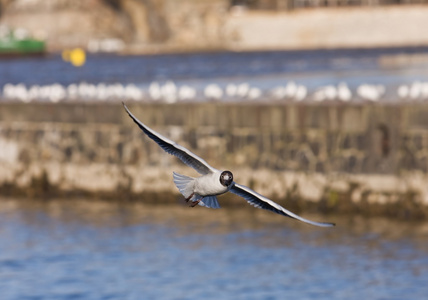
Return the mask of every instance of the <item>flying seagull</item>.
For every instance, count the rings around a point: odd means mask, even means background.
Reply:
[[[229,191],[243,198],[252,205],[256,207],[272,211],[281,215],[296,219],[309,224],[322,227],[330,227],[335,225],[334,223],[314,222],[301,217],[287,210],[271,200],[259,194],[247,187],[233,182],[233,175],[229,170],[221,171],[210,166],[207,162],[184,147],[165,137],[150,128],[137,119],[129,110],[123,102],[123,105],[127,113],[146,135],[157,143],[166,152],[177,157],[183,162],[197,171],[202,176],[195,178],[183,175],[173,172],[173,179],[175,184],[188,203],[193,207],[197,205],[204,206],[210,208],[221,208],[216,197]]]

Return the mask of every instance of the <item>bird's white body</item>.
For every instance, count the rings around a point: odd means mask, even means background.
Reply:
[[[221,208],[216,197],[218,195],[220,195],[230,190],[230,188],[233,184],[226,186],[222,185],[219,179],[221,175],[221,171],[214,171],[214,172],[195,178],[184,175],[179,174],[174,172],[173,175],[174,182],[181,193],[185,197],[186,201],[190,201],[194,205],[199,205],[211,208]]]
[[[227,187],[222,185],[219,180],[221,172],[222,171],[218,171],[212,173],[195,178],[194,187],[194,193],[203,196],[220,195],[229,191],[230,187],[231,186]]]

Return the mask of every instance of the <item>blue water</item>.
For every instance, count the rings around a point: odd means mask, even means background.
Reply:
[[[428,294],[428,252],[427,231],[425,224],[412,224],[361,219],[353,222],[333,216],[312,216],[312,218],[337,221],[337,227],[332,229],[320,229],[263,211],[227,209],[213,210],[198,207],[193,209],[173,204],[169,206],[150,206],[101,202],[64,200],[32,205],[21,201],[3,199],[0,208],[0,283],[1,299],[389,299],[425,299]]]
[[[25,101],[60,101],[75,100],[98,101],[132,99],[138,101],[151,101],[160,99],[169,103],[179,100],[202,101],[214,98],[225,101],[236,100],[256,100],[263,101],[281,98],[276,92],[276,88],[290,84],[305,89],[304,97],[297,96],[296,90],[287,96],[297,101],[320,99],[316,94],[327,87],[333,87],[333,92],[340,86],[345,86],[352,94],[351,99],[358,102],[367,100],[389,102],[413,100],[428,101],[428,47],[408,47],[402,48],[357,49],[247,52],[240,53],[230,52],[128,56],[108,54],[102,55],[88,55],[86,64],[81,67],[75,67],[64,61],[59,54],[51,54],[44,57],[33,57],[17,59],[0,59],[0,100]],[[134,94],[124,94],[122,88],[120,96],[110,93],[106,96],[106,86],[124,88],[126,85],[138,90],[138,97]],[[252,88],[253,93],[243,90],[239,95],[229,94],[225,97],[228,84],[236,86],[243,84]],[[190,87],[195,93],[186,98],[177,91],[184,86]],[[208,95],[204,89],[213,84],[222,96]],[[149,88],[152,83],[165,88],[160,97]],[[71,90],[66,92],[67,87],[83,84],[77,96]],[[85,85],[89,85],[93,94],[85,94]],[[49,89],[52,85],[56,88],[57,93]],[[330,100],[340,97],[330,95]],[[40,92],[40,87],[49,88]],[[365,91],[358,89],[365,85]],[[401,93],[397,92],[401,86]]]
[[[426,70],[427,62],[423,62],[396,66],[385,66],[381,64],[379,58],[387,56],[406,55],[428,55],[428,47],[410,47],[408,48],[349,49],[329,50],[279,51],[245,52],[241,53],[229,52],[189,54],[173,54],[132,56],[110,55],[89,55],[86,63],[83,67],[77,68],[63,61],[60,55],[48,55],[44,57],[34,57],[19,59],[0,59],[0,87],[7,83],[15,84],[22,83],[28,86],[36,84],[43,85],[58,83],[64,85],[75,83],[86,82],[94,84],[101,83],[130,83],[142,85],[155,81],[173,80],[179,82],[188,82],[201,80],[211,82],[226,78],[233,81],[248,80],[252,81],[274,78],[282,80],[296,80],[311,84],[310,77],[315,77],[319,80],[318,85],[336,83],[340,81],[349,81],[352,86],[354,81],[376,83],[381,83],[390,81],[404,83],[416,80],[424,80],[428,78],[428,74]]]

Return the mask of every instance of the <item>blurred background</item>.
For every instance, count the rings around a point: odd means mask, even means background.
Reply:
[[[2,299],[282,299],[289,297],[300,299],[425,299],[428,292],[428,37],[428,2],[424,0],[397,1],[215,0],[0,0],[0,290]],[[144,136],[122,109],[122,100],[141,121],[206,159],[213,167],[231,169],[236,181],[252,188],[294,212],[313,220],[335,222],[336,228],[320,229],[249,206],[244,200],[229,194],[218,197],[222,209],[188,208],[172,182],[172,171],[191,176],[198,175]]]

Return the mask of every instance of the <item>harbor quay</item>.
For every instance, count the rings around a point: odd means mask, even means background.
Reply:
[[[361,103],[357,104],[329,103],[235,103],[215,102],[167,104],[134,102],[128,101],[127,105],[136,117],[158,132],[184,146],[203,158],[215,168],[232,170],[235,180],[278,202],[285,207],[295,209],[313,207],[324,212],[360,213],[371,215],[387,215],[407,219],[422,219],[428,217],[428,105],[424,103],[400,104]],[[133,200],[152,202],[176,202],[182,200],[172,181],[172,171],[191,176],[198,175],[174,157],[167,155],[130,120],[120,103],[83,102],[37,103],[1,102],[0,110],[0,195],[5,196],[20,196],[32,198],[44,198],[70,196],[103,197],[120,201]],[[223,196],[219,199],[222,206],[247,204],[232,196]]]

